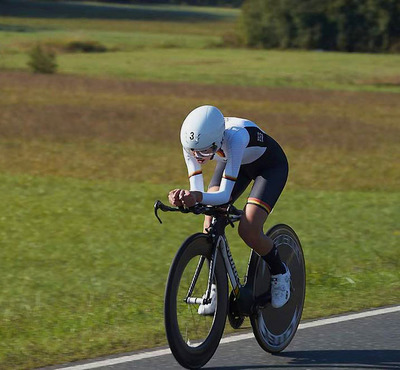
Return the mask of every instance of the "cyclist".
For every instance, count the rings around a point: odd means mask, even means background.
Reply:
[[[290,297],[290,272],[286,265],[281,261],[278,251],[272,240],[263,233],[263,226],[268,216],[272,210],[284,187],[288,176],[288,162],[282,149],[276,141],[269,136],[254,123],[249,120],[233,117],[224,117],[220,110],[213,106],[205,105],[195,109],[187,116],[182,125],[180,135],[184,157],[188,171],[190,186],[190,190],[176,189],[170,191],[168,197],[169,201],[172,205],[190,207],[198,203],[209,205],[219,205],[236,201],[252,181],[254,182],[238,227],[238,232],[243,241],[263,258],[266,262],[271,274],[271,303],[274,308],[279,308],[286,304]],[[217,161],[213,177],[205,193],[201,166],[211,160]],[[210,304],[199,306],[198,314],[208,315],[214,313],[216,302],[215,286],[213,285]],[[204,223],[204,232],[210,226],[211,216],[206,216]]]

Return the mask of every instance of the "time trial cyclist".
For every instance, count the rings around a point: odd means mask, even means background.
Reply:
[[[238,232],[243,241],[264,259],[271,273],[271,303],[274,308],[279,308],[285,305],[290,297],[290,272],[286,265],[281,261],[278,251],[272,240],[264,234],[263,229],[264,224],[276,203],[286,183],[288,172],[288,163],[285,153],[277,142],[253,122],[247,119],[232,117],[224,117],[220,110],[214,106],[206,105],[197,108],[190,112],[184,121],[181,128],[180,137],[183,148],[183,155],[187,166],[190,186],[190,190],[176,189],[170,191],[168,197],[170,203],[175,206],[191,207],[198,203],[209,205],[220,205],[236,201],[253,180],[254,182],[247,200],[238,228]],[[205,192],[202,171],[202,166],[211,160],[217,161],[213,177]],[[204,315],[214,314],[216,303],[216,286],[212,284],[211,303],[199,306],[198,313]],[[205,216],[204,231],[210,226],[211,216]]]

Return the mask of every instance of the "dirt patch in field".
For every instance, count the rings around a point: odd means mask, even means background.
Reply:
[[[127,180],[165,182],[184,181],[186,176],[180,152],[179,130],[183,120],[190,110],[202,104],[212,104],[220,107],[225,115],[249,118],[259,124],[269,134],[278,140],[290,156],[295,181],[303,187],[343,188],[368,189],[384,183],[391,189],[399,187],[395,174],[398,169],[395,158],[399,156],[400,129],[399,125],[400,109],[398,94],[325,91],[252,87],[215,86],[183,83],[161,83],[100,79],[61,75],[48,76],[23,73],[0,73],[0,149],[1,153],[0,170],[29,172],[31,167],[35,173],[97,178],[123,178]]]
[[[73,76],[49,76],[20,73],[1,73],[0,77],[3,100],[0,116],[0,127],[3,137],[50,138],[54,140],[95,139],[118,141],[154,141],[167,142],[178,135],[180,125],[187,113],[196,106],[203,104],[216,104],[227,115],[245,117],[255,121],[285,144],[301,148],[305,146],[333,146],[351,149],[376,147],[381,140],[392,143],[399,138],[399,128],[394,119],[400,112],[398,95],[387,93],[360,93],[290,89],[198,85],[183,83],[159,83],[85,78]]]
[[[42,88],[49,88],[76,91],[109,92],[131,94],[177,96],[191,98],[230,99],[237,99],[255,101],[288,102],[311,103],[329,101],[339,103],[348,102],[358,104],[363,101],[369,100],[381,105],[389,106],[393,104],[398,104],[398,94],[386,93],[353,92],[331,91],[298,89],[290,88],[246,87],[239,86],[211,85],[173,82],[150,82],[116,79],[104,79],[64,75],[34,75],[26,73],[10,72],[0,72],[1,87],[12,86]]]
[[[381,87],[388,86],[400,86],[400,75],[395,75],[393,76],[389,76],[365,80],[361,80],[357,82],[360,85],[366,85],[383,86]]]

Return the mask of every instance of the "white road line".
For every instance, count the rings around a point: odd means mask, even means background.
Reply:
[[[152,358],[171,354],[170,349],[164,349],[160,350],[157,350],[130,355],[84,364],[60,368],[58,369],[67,370],[85,370],[131,362],[142,360],[148,358]],[[378,309],[357,313],[340,316],[317,320],[300,324],[298,330],[322,326],[353,320],[390,313],[399,312],[400,310],[400,306],[394,306],[392,307]],[[234,335],[222,339],[220,343],[223,344],[246,340],[254,337],[253,333]]]

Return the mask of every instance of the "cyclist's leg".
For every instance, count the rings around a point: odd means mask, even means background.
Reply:
[[[256,177],[245,207],[245,213],[240,222],[239,227],[239,233],[245,243],[255,250],[259,255],[263,256],[269,253],[273,248],[273,241],[263,233],[263,227],[266,220],[276,203],[286,183],[288,172],[287,162],[284,161],[270,168],[266,168],[260,171],[260,175]]]
[[[271,276],[271,287],[272,305],[277,308],[283,306],[288,300],[290,296],[290,272],[287,268],[281,261],[279,253],[272,240],[263,233],[263,226],[268,216],[279,197],[285,185],[287,177],[287,163],[282,163],[271,168],[264,169],[261,174],[256,179],[245,208],[245,212],[241,219],[239,226],[239,233],[242,239],[264,259],[270,268]]]
[[[265,255],[271,251],[273,247],[272,240],[266,236],[263,232],[263,227],[266,220],[268,216],[267,212],[258,206],[254,204],[247,203],[244,209],[244,213],[241,218],[238,231],[240,236],[246,244],[257,252],[261,256]]]
[[[250,177],[246,168],[246,166],[242,166],[240,170],[236,181],[231,194],[231,200],[230,200],[232,204],[239,198],[249,185],[252,180],[252,178]]]
[[[285,265],[281,262],[279,254],[276,247],[274,247],[273,242],[263,231],[263,227],[268,215],[268,213],[260,207],[252,203],[248,203],[245,208],[245,212],[241,219],[239,226],[239,234],[245,243],[261,256],[267,263],[272,275],[280,274],[284,274],[286,271]]]

